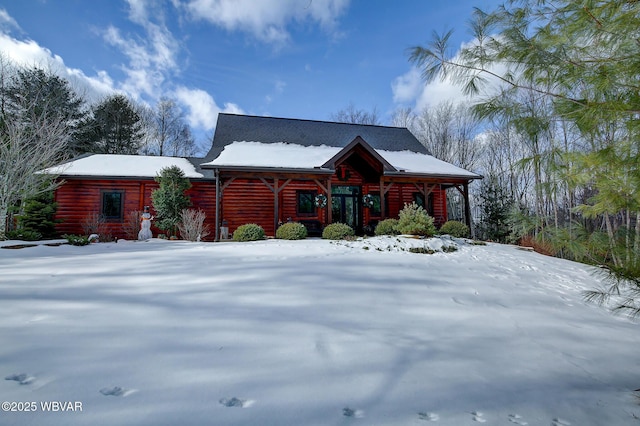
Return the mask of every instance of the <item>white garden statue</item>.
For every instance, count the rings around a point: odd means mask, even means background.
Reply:
[[[138,236],[138,240],[145,240],[149,239],[153,237],[151,230],[151,222],[154,218],[149,212],[149,206],[145,206],[144,211],[141,216],[141,220],[140,229]]]

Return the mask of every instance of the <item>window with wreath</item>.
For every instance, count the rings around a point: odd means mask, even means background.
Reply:
[[[103,218],[107,220],[123,220],[123,213],[124,191],[102,191],[101,209],[101,213]]]
[[[372,203],[370,208],[370,212],[371,216],[380,216],[381,214],[381,197],[379,192],[370,192]]]
[[[297,214],[303,216],[311,216],[316,215],[315,199],[316,193],[315,191],[297,191]]]

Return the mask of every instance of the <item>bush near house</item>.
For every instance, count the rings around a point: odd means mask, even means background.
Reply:
[[[391,218],[380,221],[377,225],[375,229],[375,235],[399,235],[398,226],[398,220]]]
[[[266,236],[264,230],[260,225],[252,223],[239,226],[233,233],[233,240],[239,242],[252,241],[263,240]]]
[[[33,241],[37,241],[42,239],[42,235],[36,231],[25,229],[17,229],[19,230],[6,231],[5,237],[10,240]]]
[[[210,233],[210,229],[208,225],[205,225],[206,214],[204,210],[200,209],[182,209],[180,221],[177,226],[182,238],[189,241],[200,241],[207,237]]]
[[[339,240],[344,239],[347,237],[354,236],[355,234],[354,230],[349,226],[345,224],[341,223],[332,223],[334,224],[327,225],[323,231],[322,236],[323,239],[335,240]]]
[[[470,233],[467,225],[459,221],[452,220],[444,223],[440,229],[440,234],[446,234],[458,238],[468,238]]]
[[[56,232],[55,225],[61,221],[55,220],[55,216],[57,209],[57,204],[54,200],[54,193],[50,191],[25,200],[22,206],[22,212],[18,217],[18,232],[23,235],[23,240],[35,240],[53,238],[57,236]]]
[[[153,206],[157,215],[156,222],[156,226],[160,229],[166,232],[170,236],[176,236],[178,229],[178,224],[181,220],[182,210],[190,206],[191,202],[186,192],[191,186],[189,179],[185,177],[184,172],[177,166],[164,167],[155,179],[159,184],[159,188],[154,190],[151,195]]]
[[[431,237],[435,234],[436,230],[434,223],[434,219],[420,206],[414,202],[412,203],[406,203],[403,209],[399,212],[398,230],[401,234]]]
[[[66,234],[62,236],[67,239],[68,243],[75,246],[82,246],[90,244],[89,236],[77,235],[70,234]]]
[[[305,239],[307,236],[307,231],[306,227],[302,224],[297,222],[290,222],[282,225],[277,229],[276,234],[276,238],[280,239],[291,240],[296,240]]]

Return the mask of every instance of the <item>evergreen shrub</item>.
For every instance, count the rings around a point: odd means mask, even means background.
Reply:
[[[40,239],[52,238],[56,236],[55,224],[60,222],[54,219],[57,209],[57,204],[54,200],[54,193],[49,191],[32,198],[25,200],[22,206],[22,213],[19,217],[18,230],[32,241]]]
[[[191,202],[189,197],[186,195],[186,191],[191,187],[191,183],[182,170],[176,166],[164,167],[155,179],[159,184],[159,188],[153,191],[151,195],[153,206],[157,215],[156,226],[171,236],[175,236],[178,230],[178,225],[181,221],[182,211],[190,206]]]
[[[77,235],[69,234],[62,235],[71,245],[80,246],[88,245],[90,242],[88,236]]]
[[[349,226],[345,224],[341,223],[333,223],[325,227],[322,234],[322,239],[336,240],[340,240],[355,235],[354,230]]]
[[[397,230],[398,224],[398,219],[387,219],[380,221],[377,225],[375,229],[375,235],[398,235],[399,233],[398,228]]]
[[[412,235],[416,235],[430,237],[434,235],[436,231],[433,218],[429,216],[425,210],[414,202],[410,203],[406,203],[403,209],[399,212],[398,230],[401,234]]]
[[[409,247],[409,252],[413,253],[422,254],[432,254],[436,253],[436,251],[430,248],[426,247],[411,247],[410,249]]]
[[[440,229],[440,233],[449,235],[453,237],[460,238],[468,238],[470,233],[467,225],[459,221],[452,220],[444,223]]]
[[[16,229],[18,230],[7,231],[5,235],[7,239],[11,240],[32,241],[37,241],[42,239],[42,235],[38,232],[33,230],[25,229]]]
[[[307,231],[306,227],[302,224],[297,222],[290,222],[282,225],[277,229],[276,234],[276,238],[280,239],[291,240],[296,240],[305,239],[307,236]]]
[[[239,226],[233,233],[233,240],[238,242],[251,241],[255,241],[265,239],[266,236],[263,228],[257,224],[252,223]]]

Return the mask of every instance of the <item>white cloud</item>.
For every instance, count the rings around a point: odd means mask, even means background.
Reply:
[[[347,8],[350,0],[259,0],[189,0],[187,8],[194,19],[203,19],[230,31],[240,31],[249,33],[261,41],[278,45],[288,41],[290,37],[287,27],[288,24],[295,21],[300,22],[309,21],[317,23],[327,31],[333,30],[339,17]]]
[[[62,58],[31,39],[19,40],[7,34],[1,22],[16,22],[0,8],[0,52],[9,60],[17,65],[42,67],[68,80],[80,95],[92,103],[116,92],[122,92],[137,99],[146,96],[153,100],[167,93],[164,87],[167,74],[179,68],[177,58],[178,44],[164,26],[144,21],[148,15],[148,9],[144,9],[145,0],[128,0],[132,7],[130,19],[142,21],[149,41],[139,38],[124,37],[116,27],[109,27],[103,33],[104,39],[122,51],[129,60],[128,64],[123,66],[126,78],[123,82],[115,82],[106,70],[98,70],[95,75],[89,76],[79,69],[67,67]],[[192,128],[207,131],[215,127],[218,113],[223,112],[244,114],[244,110],[234,103],[225,103],[222,108],[217,105],[213,97],[203,90],[180,87],[171,93],[188,111],[187,118]],[[278,81],[275,85],[276,91],[284,89],[285,83]]]
[[[412,104],[413,108],[418,111],[430,106],[433,106],[445,101],[455,103],[472,103],[489,94],[494,93],[500,88],[501,84],[496,79],[485,76],[489,83],[485,85],[483,92],[481,94],[473,96],[465,95],[461,85],[454,83],[450,76],[443,78],[437,77],[426,85],[422,78],[420,70],[413,66],[409,71],[393,80],[391,84],[394,103],[402,105]],[[507,72],[507,66],[502,64],[496,64],[491,69],[492,73],[503,74]],[[461,44],[460,50],[470,47],[478,43],[476,40]],[[452,60],[456,61],[458,53]]]
[[[445,101],[449,101],[455,103],[466,102],[470,102],[470,98],[463,94],[461,87],[455,84],[448,78],[442,80],[438,78],[427,84],[423,81],[420,71],[413,66],[408,72],[394,79],[391,84],[394,103],[406,105],[411,103],[415,110],[420,110],[426,107],[433,106]]]
[[[144,31],[144,36],[123,35],[118,28],[111,26],[103,31],[103,37],[106,42],[117,49],[128,58],[128,64],[122,66],[123,72],[128,76],[121,87],[132,96],[138,98],[145,95],[155,99],[160,91],[161,87],[170,74],[179,70],[177,57],[180,50],[180,44],[165,25],[163,12],[156,2],[151,2],[144,0],[128,0],[129,8],[129,19],[133,22],[140,25]]]
[[[14,30],[22,31],[17,22],[14,18],[10,16],[6,10],[0,7],[0,30],[6,31],[8,32]]]
[[[36,66],[49,70],[59,76],[68,80],[72,86],[86,99],[91,102],[99,99],[115,91],[113,81],[105,71],[98,71],[95,76],[88,76],[82,70],[67,67],[61,57],[53,54],[50,50],[41,46],[33,40],[18,40],[5,33],[0,33],[0,52],[16,65],[31,67]]]
[[[134,22],[141,24],[143,24],[148,21],[148,15],[147,11],[149,7],[147,0],[126,0],[129,5],[129,19]]]
[[[187,119],[192,127],[201,129],[207,131],[214,128],[217,121],[217,117],[220,112],[240,114],[244,114],[244,111],[237,105],[233,103],[225,103],[224,108],[220,108],[216,103],[213,97],[205,91],[200,89],[191,89],[184,87],[179,87],[174,93],[176,98],[184,105],[188,108]]]
[[[279,80],[275,82],[275,91],[277,94],[281,94],[283,93],[286,86],[287,85],[286,82]]]
[[[396,103],[410,103],[415,101],[418,95],[424,86],[418,69],[414,67],[410,71],[403,75],[396,78],[392,83],[393,101]]]

